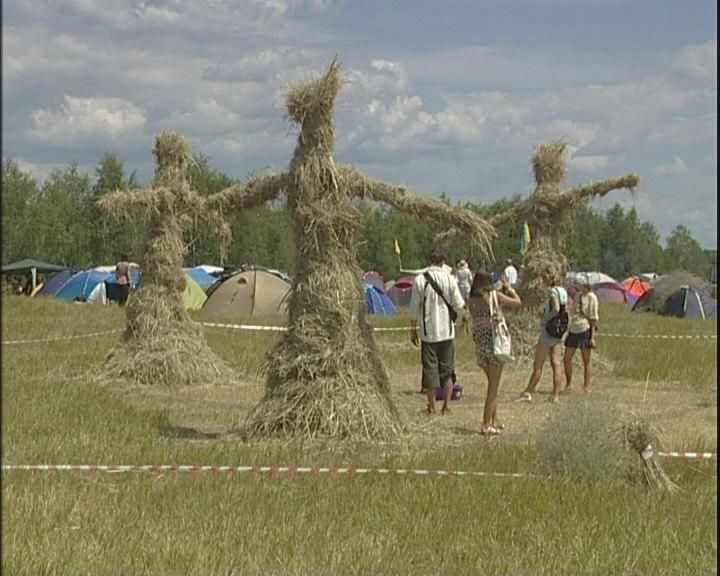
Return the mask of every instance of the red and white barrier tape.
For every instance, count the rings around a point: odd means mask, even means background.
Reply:
[[[700,459],[717,460],[717,452],[656,452],[658,456],[671,458],[692,459]]]
[[[481,477],[545,479],[549,477],[532,474],[449,470],[391,468],[367,468],[345,467],[339,468],[323,467],[279,466],[232,466],[222,465],[218,466],[202,465],[107,465],[85,464],[2,464],[2,471],[92,471],[115,472],[213,472],[267,474],[279,474],[346,475],[431,476]]]
[[[125,329],[116,329],[114,330],[109,330],[97,332],[83,334],[49,338],[26,339],[8,340],[3,340],[0,342],[4,345],[24,344],[35,343],[42,343],[76,339],[87,338],[121,332]]]
[[[125,329],[116,329],[84,334],[47,338],[4,340],[0,341],[4,345],[10,345],[40,343],[44,343],[76,339],[87,338],[121,332]],[[718,335],[654,335],[632,334],[608,333],[598,333],[602,336],[607,337],[615,337],[649,339],[716,339]],[[231,329],[244,330],[267,331],[278,331],[285,332],[289,329],[285,326],[252,325],[204,322],[198,322],[201,326]],[[407,327],[373,327],[373,331],[378,332],[405,332],[410,329]]]

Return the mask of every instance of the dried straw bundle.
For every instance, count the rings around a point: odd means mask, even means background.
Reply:
[[[523,300],[533,308],[543,304],[546,290],[542,283],[541,276],[547,270],[553,270],[562,278],[567,268],[567,261],[564,255],[564,239],[570,228],[574,210],[592,198],[605,195],[611,191],[622,188],[632,190],[639,184],[639,178],[632,173],[622,177],[574,187],[561,192],[561,184],[567,170],[564,155],[567,145],[563,140],[541,144],[533,154],[532,163],[537,188],[529,199],[490,219],[490,224],[496,227],[528,220],[533,230],[533,240],[525,257],[526,281],[522,291]]]
[[[289,117],[301,127],[298,142],[288,175],[275,177],[274,181],[260,181],[254,200],[263,199],[262,186],[268,186],[267,198],[273,197],[269,189],[285,187],[288,197],[288,207],[295,221],[297,271],[289,302],[289,331],[268,356],[264,369],[267,379],[265,396],[250,415],[246,426],[249,436],[291,435],[381,438],[395,437],[401,430],[400,414],[390,398],[388,377],[365,317],[366,308],[355,251],[355,236],[360,223],[359,213],[349,201],[349,190],[340,184],[332,153],[334,142],[333,105],[341,84],[338,61],[334,59],[322,78],[305,83],[290,90],[286,100]],[[243,193],[229,191],[222,203],[226,206],[247,206],[253,194],[246,189]]]
[[[679,488],[667,475],[660,464],[654,458],[653,447],[657,445],[657,438],[648,423],[636,418],[623,427],[623,432],[626,446],[631,450],[639,455],[643,480],[649,488],[659,491],[674,492]]]
[[[182,237],[183,228],[200,219],[217,224],[221,237],[227,239],[229,229],[219,213],[205,210],[202,199],[189,187],[185,176],[190,156],[188,144],[183,137],[168,131],[159,134],[154,148],[157,164],[153,188],[147,190],[117,191],[101,198],[98,203],[104,211],[118,219],[129,216],[131,209],[140,208],[150,219],[150,233],[141,262],[144,279],[128,300],[126,312],[127,326],[120,342],[106,357],[104,369],[108,378],[123,377],[140,384],[155,385],[187,385],[213,382],[228,371],[206,344],[203,333],[192,322],[183,304],[185,277],[182,267],[185,248]]]

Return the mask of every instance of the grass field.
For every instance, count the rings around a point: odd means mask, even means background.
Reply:
[[[2,472],[2,574],[717,574],[717,474],[715,462],[661,460],[662,465],[680,489],[675,494],[658,494],[614,477],[595,483],[576,482],[567,477],[440,477],[265,475],[210,473]],[[122,328],[123,312],[115,306],[97,307],[7,296],[2,303],[2,463],[172,464],[408,467],[543,475],[534,443],[556,411],[586,402],[611,403],[620,418],[643,417],[654,427],[664,450],[717,451],[717,342],[713,339],[642,339],[633,334],[715,335],[716,324],[633,314],[623,307],[604,306],[593,394],[577,392],[562,397],[560,407],[544,401],[551,386],[547,367],[539,386],[537,403],[512,403],[530,375],[527,361],[507,369],[501,384],[499,414],[508,429],[499,437],[488,439],[479,435],[485,383],[474,361],[470,336],[458,336],[456,366],[465,393],[448,416],[423,416],[424,399],[419,393],[419,358],[405,331],[376,334],[390,374],[394,398],[405,418],[407,431],[399,441],[387,444],[327,440],[244,443],[236,429],[262,394],[263,383],[256,370],[278,333],[205,328],[210,346],[237,372],[236,384],[170,390],[98,384],[89,375],[120,335],[115,333],[89,338],[11,345],[8,340],[69,336]],[[403,317],[371,322],[383,326],[406,325]]]

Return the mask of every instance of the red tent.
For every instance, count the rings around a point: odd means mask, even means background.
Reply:
[[[635,300],[639,299],[645,292],[652,288],[652,285],[648,282],[636,276],[632,276],[623,281],[623,286],[626,291],[630,293]]]

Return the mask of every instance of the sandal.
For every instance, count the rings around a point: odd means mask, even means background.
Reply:
[[[480,432],[481,435],[488,436],[495,436],[500,434],[500,431],[496,428],[492,426],[486,427],[488,428],[483,427]]]
[[[441,415],[445,415],[450,413],[450,408],[446,406],[443,406],[441,410]]]
[[[505,428],[504,424],[500,423],[495,423],[493,426],[496,430],[501,431],[503,431]]]

